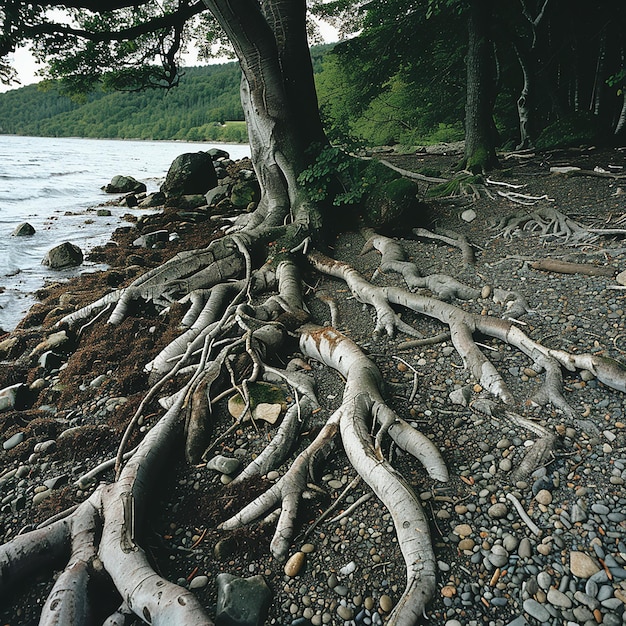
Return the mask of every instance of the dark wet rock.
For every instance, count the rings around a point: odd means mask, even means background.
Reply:
[[[211,156],[208,152],[199,152],[195,153],[185,153],[178,156],[172,163],[169,169],[165,180],[161,187],[161,191],[169,196],[204,194],[217,184],[217,177]]]
[[[210,206],[216,204],[228,196],[229,188],[227,185],[218,185],[207,192],[205,196],[206,203]]]
[[[261,626],[265,621],[272,594],[263,577],[259,575],[244,579],[225,573],[217,575],[217,599],[216,626]]]
[[[106,193],[140,193],[146,191],[146,185],[130,176],[117,175],[112,178],[110,183],[103,188]]]
[[[159,206],[161,206],[165,203],[166,197],[164,193],[160,191],[147,195],[139,204],[139,208],[149,208]]]
[[[28,236],[32,236],[36,232],[33,226],[27,222],[23,222],[17,226],[11,234],[11,236],[21,237]]]
[[[52,269],[60,269],[79,266],[83,263],[83,254],[81,249],[77,246],[69,242],[66,242],[49,250],[41,264],[48,266]]]

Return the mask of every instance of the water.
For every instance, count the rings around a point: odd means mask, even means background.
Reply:
[[[125,207],[107,206],[112,212],[112,217],[98,217],[94,208],[116,197],[106,193],[100,190],[117,174],[130,175],[146,184],[149,192],[157,190],[171,163],[179,154],[210,149],[213,144],[173,142],[99,140],[75,138],[53,138],[0,136],[0,329],[12,330],[35,300],[32,294],[47,282],[66,280],[81,272],[104,268],[86,261],[80,268],[52,270],[40,264],[46,253],[53,247],[67,241],[79,246],[84,253],[108,241],[112,232],[122,223],[121,215],[136,210]],[[13,230],[22,222],[29,222],[37,232],[31,237],[10,237]],[[218,145],[236,159],[249,155],[249,147],[245,145]]]

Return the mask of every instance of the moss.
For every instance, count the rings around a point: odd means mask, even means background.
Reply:
[[[590,115],[580,114],[576,114],[564,117],[554,122],[545,128],[540,134],[535,143],[537,149],[545,149],[559,147],[576,147],[582,145],[591,145],[598,139],[598,132],[597,121],[593,120]]]
[[[440,198],[461,195],[465,193],[467,187],[470,185],[482,184],[484,182],[482,176],[469,174],[466,171],[458,174],[449,181],[442,183],[431,188],[427,193],[427,197],[432,198]]]
[[[417,186],[415,182],[404,178],[396,178],[377,184],[374,190],[366,196],[363,206],[363,213],[362,218],[364,225],[385,231],[391,232],[403,227],[407,224],[412,223],[416,225],[420,220],[421,215],[420,204],[417,198]]]

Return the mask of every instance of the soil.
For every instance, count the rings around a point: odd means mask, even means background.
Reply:
[[[595,499],[617,507],[625,495],[619,470],[626,446],[625,396],[577,373],[565,373],[566,396],[578,417],[572,420],[550,406],[538,409],[528,401],[540,381],[523,355],[498,342],[486,339],[484,348],[519,400],[515,410],[563,436],[544,473],[554,481],[551,506],[540,508],[533,490],[542,473],[512,485],[503,459],[518,465],[534,434],[452,403],[447,395],[456,388],[470,385],[473,400],[486,396],[447,342],[406,349],[406,337],[373,337],[373,315],[354,300],[343,283],[306,271],[306,303],[315,322],[330,322],[329,306],[317,295],[330,294],[338,305],[340,330],[357,342],[382,369],[391,408],[437,443],[452,475],[445,485],[434,483],[418,463],[396,452],[393,461],[421,496],[430,521],[436,555],[440,565],[438,592],[428,610],[429,623],[506,624],[522,613],[524,569],[517,564],[492,585],[494,572],[483,560],[507,532],[519,540],[531,534],[511,507],[503,520],[489,519],[487,508],[514,492],[548,535],[559,534],[554,516],[570,509],[583,489],[592,489]],[[137,306],[122,324],[111,328],[102,317],[86,327],[61,348],[62,366],[46,372],[39,362],[40,346],[62,316],[129,282],[181,251],[202,246],[221,234],[224,220],[171,208],[144,218],[136,211],[131,224],[114,232],[111,244],[91,252],[92,259],[109,265],[109,270],[46,286],[18,328],[0,338],[4,361],[0,370],[0,389],[21,382],[31,386],[19,399],[16,409],[0,413],[1,441],[21,431],[25,439],[11,450],[0,449],[0,542],[5,542],[91,494],[74,483],[86,470],[115,455],[123,430],[149,387],[143,366],[176,336],[186,306],[174,303],[164,315],[149,304]],[[626,197],[615,177],[551,175],[549,167],[565,165],[626,175],[626,151],[589,148],[501,158],[501,169],[491,173],[492,180],[525,186],[517,192],[545,198],[524,206],[496,194],[509,188],[488,183],[478,198],[457,198],[467,203],[428,200],[415,225],[450,229],[466,236],[478,252],[475,266],[463,266],[459,249],[436,241],[416,238],[408,229],[396,234],[422,274],[444,273],[481,290],[485,286],[521,291],[533,310],[519,322],[532,338],[570,351],[599,353],[619,359],[626,355],[625,302],[614,276],[567,275],[533,270],[529,262],[547,257],[611,267],[616,275],[626,268],[626,249],[620,236],[603,237],[573,247],[557,237],[519,229],[510,240],[502,236],[501,218],[550,206],[587,227],[619,228],[626,219]],[[365,598],[398,600],[404,587],[404,567],[387,510],[373,498],[339,521],[322,522],[307,535],[307,531],[356,475],[341,449],[319,468],[298,518],[302,528],[293,543],[293,553],[308,542],[314,547],[296,578],[286,577],[282,565],[268,555],[272,528],[260,525],[229,533],[216,526],[271,483],[264,477],[233,490],[203,463],[190,468],[181,457],[168,459],[143,527],[143,544],[162,576],[182,582],[204,574],[209,582],[195,591],[210,615],[215,615],[215,578],[221,571],[245,577],[261,573],[274,594],[266,624],[291,624],[303,616],[328,615],[331,624],[343,624],[336,611],[342,601],[357,614]],[[34,625],[55,577],[52,572],[38,572],[26,587],[0,600],[0,623]],[[307,445],[341,399],[342,383],[338,376],[312,363],[307,366],[315,379],[322,409],[305,429],[298,449]],[[275,429],[267,423],[243,424],[219,442],[217,452],[246,460],[259,453]],[[452,177],[459,155],[441,150],[437,153],[385,154],[381,156],[401,168]],[[333,243],[331,253],[371,278],[381,258],[375,251],[360,255],[364,237],[356,232],[343,234]],[[589,530],[577,522],[562,545],[556,541],[549,557],[535,551],[535,561],[558,581],[562,575],[554,563],[565,563],[572,549],[591,550]],[[160,229],[179,235],[159,249],[134,248],[132,243],[140,234]],[[428,337],[444,330],[438,322],[405,312],[402,318]],[[484,315],[504,315],[505,308],[483,298],[456,304]],[[132,447],[164,411],[154,401],[127,446]],[[95,606],[99,624],[120,599],[102,592]],[[470,523],[475,546],[460,550],[454,526]],[[222,406],[214,413],[213,436],[218,438],[233,422]],[[337,507],[336,515],[370,490],[360,481]],[[33,505],[33,496],[44,481],[61,477],[50,496]],[[402,284],[401,277],[389,274],[372,278],[376,284]],[[468,223],[460,215],[471,207],[477,216]],[[35,445],[55,441],[45,453],[35,452]],[[355,572],[341,576],[341,569],[354,561]],[[346,588],[328,585],[333,573]],[[418,183],[424,199],[432,184]],[[415,378],[418,383],[417,395],[409,402]],[[106,589],[105,581],[96,581],[97,589]],[[99,479],[113,480],[110,470]]]

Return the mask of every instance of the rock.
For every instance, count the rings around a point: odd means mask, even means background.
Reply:
[[[241,462],[235,458],[229,458],[221,455],[217,455],[209,460],[207,464],[207,469],[217,471],[223,474],[231,475],[237,472],[241,466]]]
[[[66,242],[49,250],[42,262],[43,265],[48,266],[52,269],[62,269],[68,267],[73,267],[80,266],[83,262],[83,254],[81,249],[77,246],[69,242]]]
[[[64,330],[51,334],[43,341],[36,346],[31,352],[29,356],[33,358],[49,350],[53,350],[61,347],[69,341],[66,331]]]
[[[547,506],[552,502],[552,496],[551,492],[545,489],[541,489],[537,494],[535,498],[538,503]]]
[[[454,534],[455,534],[461,537],[466,537],[472,534],[472,528],[467,524],[460,524],[456,526],[455,526],[453,530]]]
[[[249,385],[248,390],[250,398],[250,404],[252,408],[252,416],[255,420],[259,419],[267,422],[273,424],[277,421],[280,414],[286,407],[285,396],[281,388],[271,384],[263,382],[256,382]],[[245,406],[245,403],[239,394],[235,394],[228,400],[228,409],[231,415],[237,419],[241,416]],[[247,421],[251,418],[249,409],[243,419]]]
[[[547,598],[548,602],[554,606],[567,609],[572,607],[572,601],[568,596],[557,589],[551,587],[547,593]]]
[[[206,575],[199,575],[201,576],[196,576],[190,581],[189,585],[189,589],[197,589],[205,587],[208,583],[209,579]]]
[[[495,544],[488,555],[488,560],[496,567],[501,567],[505,565],[508,561],[509,555],[507,551],[503,546],[499,544]]]
[[[468,406],[471,398],[472,391],[472,387],[468,384],[449,393],[449,399],[455,404],[464,406]]]
[[[106,193],[139,193],[147,191],[146,185],[129,176],[117,175],[112,178],[110,183],[103,188]]]
[[[161,186],[161,191],[168,196],[178,196],[196,194],[204,194],[217,185],[217,177],[211,156],[206,152],[199,152],[195,153],[185,153],[178,156],[172,163],[167,173],[165,181]]]
[[[464,211],[463,211],[460,216],[462,220],[468,223],[471,223],[477,216],[476,212],[472,209],[468,209]]]
[[[263,577],[259,575],[244,579],[226,573],[222,573],[217,576],[217,591],[216,626],[261,626],[265,621],[270,603],[272,594]]]
[[[0,412],[16,408],[22,400],[26,391],[28,390],[28,386],[21,383],[18,383],[0,390]]]
[[[337,608],[337,614],[342,620],[347,621],[352,620],[354,616],[354,611],[350,607],[340,604]]]
[[[386,613],[390,613],[393,607],[393,603],[391,599],[388,595],[385,594],[381,596],[379,601],[379,605],[382,611]]]
[[[10,450],[18,445],[23,442],[25,436],[23,432],[18,432],[3,442],[3,450]]]
[[[591,557],[585,553],[577,551],[572,551],[570,554],[570,571],[576,577],[585,579],[590,577],[601,569],[600,565]]]
[[[238,181],[233,187],[230,198],[233,207],[241,209],[246,208],[250,202],[258,202],[260,198],[260,188],[258,183],[254,179],[249,181]]]
[[[62,363],[63,359],[61,355],[53,351],[49,350],[41,355],[38,360],[39,364],[46,372],[50,372],[54,370],[58,370]]]
[[[298,551],[291,556],[287,561],[284,566],[284,572],[287,576],[291,577],[295,577],[301,570],[306,560],[306,556],[304,552]]]
[[[148,195],[137,205],[141,208],[150,208],[158,206],[162,206],[166,201],[166,197],[164,193],[160,191]]]
[[[222,200],[228,197],[229,187],[226,185],[218,185],[211,189],[205,194],[205,198],[206,204],[210,206],[215,205]]]
[[[523,604],[524,611],[526,611],[529,615],[537,620],[541,623],[548,623],[550,619],[550,614],[547,609],[534,599],[530,598],[525,600]]]
[[[96,214],[99,217],[110,217],[112,214],[111,210],[107,209],[97,209]]]
[[[34,235],[36,231],[32,225],[26,222],[23,222],[16,227],[11,234],[11,236],[20,237],[30,236]]]
[[[487,510],[489,516],[494,519],[500,519],[506,517],[508,512],[508,508],[506,504],[498,502],[489,507],[488,512]]]
[[[618,284],[622,285],[626,285],[626,270],[624,270],[618,274],[617,275],[615,279]]]
[[[223,149],[217,148],[210,148],[207,152],[213,160],[225,159],[229,159],[230,157],[229,153]]]
[[[169,234],[167,230],[158,230],[143,235],[133,241],[133,244],[135,247],[152,248],[159,243],[164,243],[169,241]]]

